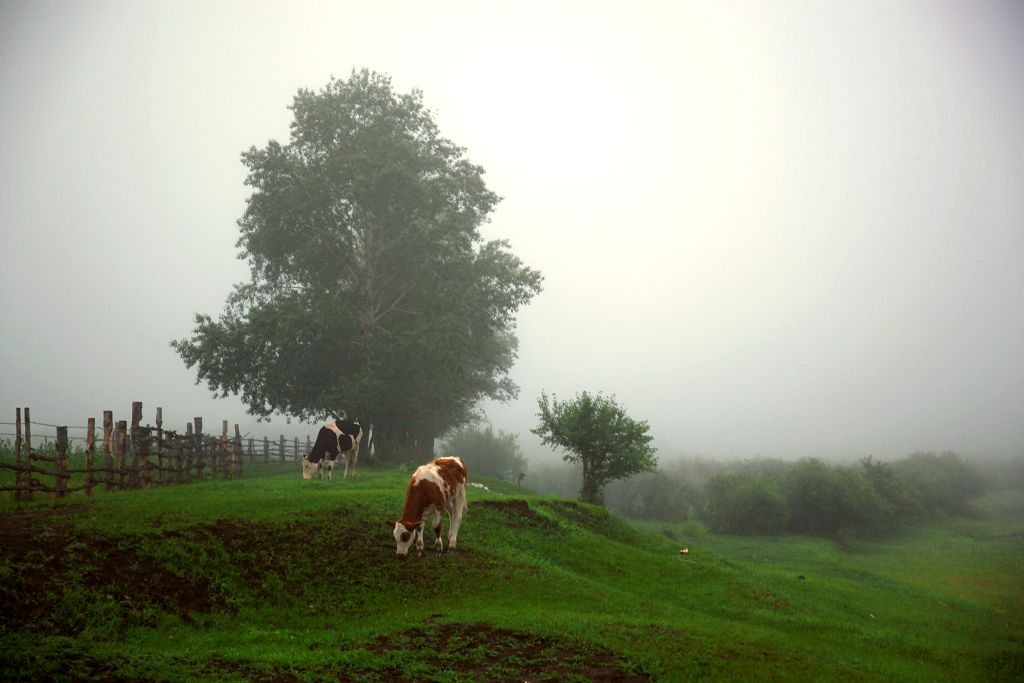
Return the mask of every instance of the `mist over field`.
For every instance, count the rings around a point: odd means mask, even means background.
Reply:
[[[502,200],[482,230],[544,276],[543,291],[517,313],[518,358],[510,373],[519,398],[481,406],[494,428],[517,435],[524,453],[539,466],[560,459],[532,434],[542,391],[568,400],[584,389],[615,396],[634,418],[648,421],[660,458],[897,459],[918,451],[955,451],[965,458],[1022,456],[1024,440],[1024,3],[1014,1],[514,3],[143,2],[0,1],[0,181],[4,190],[0,208],[0,422],[13,422],[15,407],[29,406],[40,423],[80,424],[110,408],[123,420],[136,399],[180,427],[197,415],[216,426],[225,418],[258,435],[298,432],[283,416],[259,425],[237,397],[214,399],[168,343],[189,335],[196,312],[218,316],[233,286],[250,278],[235,241],[250,192],[240,153],[289,136],[292,97],[363,67],[389,74],[398,93],[420,89],[444,136],[463,147]]]

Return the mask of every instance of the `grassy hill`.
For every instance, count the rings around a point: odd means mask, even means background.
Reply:
[[[525,495],[500,482],[485,480],[492,492],[471,489],[457,554],[398,560],[386,521],[400,513],[408,474],[362,469],[359,482],[300,481],[296,468],[253,467],[245,479],[75,498],[60,507],[4,505],[0,520],[1,680],[96,680],[618,681],[667,680],[1019,680],[1024,669],[1024,493],[1007,493],[980,499],[978,519],[954,519],[908,531],[896,539],[837,541],[796,537],[758,539],[706,535],[694,528],[631,524],[602,510],[562,499]]]

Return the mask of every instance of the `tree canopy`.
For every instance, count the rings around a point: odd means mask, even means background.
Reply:
[[[299,90],[290,108],[294,114],[288,145],[272,140],[241,154],[252,192],[240,221],[239,258],[249,262],[251,281],[236,285],[218,319],[197,313],[192,337],[171,342],[188,367],[218,395],[239,394],[253,415],[284,414],[309,421],[343,414],[371,425],[377,454],[430,454],[435,436],[470,420],[479,399],[508,400],[519,390],[507,375],[516,357],[515,312],[541,290],[541,275],[523,264],[504,241],[484,241],[479,230],[501,199],[483,183],[484,170],[467,159],[464,150],[442,136],[419,91],[395,94],[388,76],[362,69],[345,80],[334,78],[321,91]]]
[[[584,391],[573,401],[560,401],[543,393],[538,401],[540,425],[531,431],[545,443],[565,449],[564,460],[581,465],[583,474],[581,500],[602,505],[604,487],[609,481],[656,469],[655,449],[649,445],[653,438],[649,433],[648,422],[631,419],[614,399]]]
[[[446,436],[441,446],[441,454],[464,457],[470,465],[474,475],[495,477],[518,482],[525,476],[528,465],[514,434],[500,430],[496,432],[490,424],[484,427],[469,425],[458,428]]]

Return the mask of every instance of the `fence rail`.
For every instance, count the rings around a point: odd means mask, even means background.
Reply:
[[[0,470],[15,471],[13,485],[7,477],[0,477],[0,492],[13,492],[15,500],[31,500],[35,492],[55,494],[58,499],[82,490],[89,496],[100,485],[107,491],[191,482],[216,478],[230,479],[241,476],[246,463],[295,462],[310,450],[310,435],[305,436],[305,451],[300,450],[299,437],[288,439],[282,434],[274,441],[263,435],[261,449],[257,449],[257,439],[251,435],[242,436],[236,423],[229,437],[229,422],[224,419],[220,436],[204,433],[202,416],[185,425],[184,433],[163,429],[162,408],[156,408],[155,426],[142,424],[142,402],[133,402],[131,423],[126,420],[114,421],[112,411],[103,411],[102,442],[97,444],[96,418],[89,418],[85,427],[70,427],[85,430],[84,437],[68,437],[69,427],[31,422],[30,408],[17,408],[15,423],[0,423],[14,428],[14,433],[0,433],[13,439],[14,463],[0,462]],[[40,448],[32,446],[32,429],[41,425],[56,429],[53,441],[45,440]],[[84,441],[84,449],[75,454],[70,447],[72,439]]]

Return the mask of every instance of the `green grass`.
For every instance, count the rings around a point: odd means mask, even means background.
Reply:
[[[295,466],[249,466],[243,479],[71,498],[56,506],[38,501],[19,509],[5,502],[0,549],[0,595],[10,616],[0,617],[4,655],[0,679],[158,680],[607,680],[612,674],[657,680],[1020,681],[1024,653],[1024,493],[1005,493],[978,500],[975,519],[952,518],[881,539],[746,538],[710,535],[697,525],[631,524],[600,509],[554,498],[526,495],[507,484],[485,479],[492,492],[469,489],[470,506],[456,554],[398,560],[386,521],[400,513],[408,474],[362,468],[359,482],[302,481]]]

